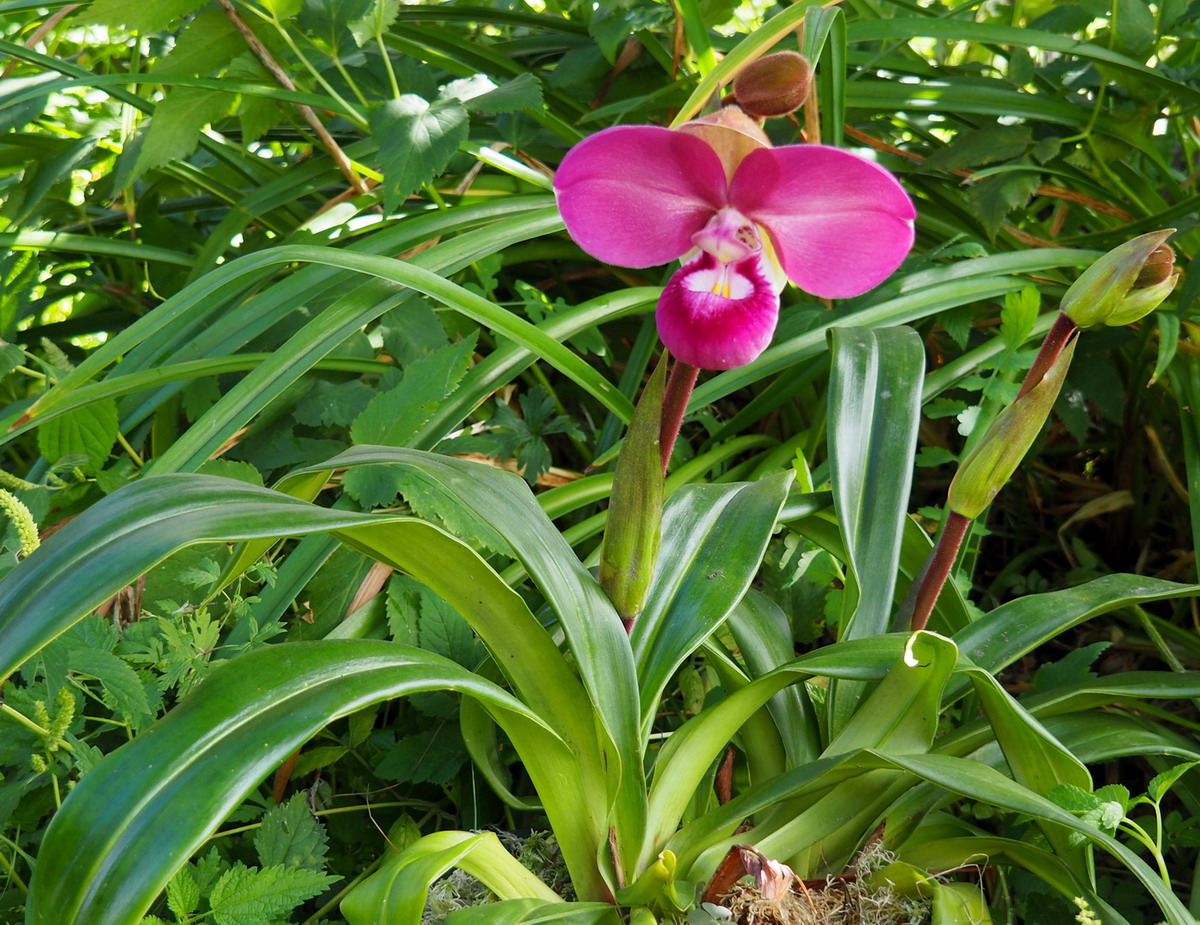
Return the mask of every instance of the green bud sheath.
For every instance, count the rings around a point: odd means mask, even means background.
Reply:
[[[1149,259],[1176,229],[1166,229],[1139,236],[1111,250],[1086,269],[1064,295],[1060,308],[1080,329],[1108,322],[1110,316],[1121,309],[1123,301],[1133,288]]]
[[[1075,348],[1076,337],[1062,351],[1040,382],[1001,413],[978,445],[961,463],[948,491],[948,505],[953,512],[973,520],[980,516],[1001,488],[1006,484],[1040,432],[1060,391]]]
[[[1172,292],[1179,279],[1179,273],[1176,272],[1159,282],[1146,288],[1133,288],[1103,322],[1108,326],[1120,326],[1129,324],[1142,318],[1158,307]]]
[[[647,383],[633,415],[617,462],[607,524],[602,545],[599,579],[602,588],[611,600],[628,629],[641,611],[649,591],[659,547],[664,488],[660,444],[660,425],[666,378],[667,359],[665,354]]]

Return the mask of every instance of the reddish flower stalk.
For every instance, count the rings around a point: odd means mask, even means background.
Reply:
[[[663,474],[666,474],[685,412],[700,371],[698,367],[675,360],[667,382],[662,411],[660,430],[660,442]]]
[[[1053,367],[1059,356],[1078,328],[1075,322],[1064,314],[1059,312],[1023,382],[1016,399],[1021,398],[1041,381],[1049,369]]]
[[[951,511],[929,559],[925,570],[921,577],[910,626],[913,632],[925,629],[933,608],[950,573],[972,521],[966,517]]]

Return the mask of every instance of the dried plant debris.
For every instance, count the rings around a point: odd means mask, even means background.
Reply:
[[[922,925],[930,920],[931,907],[928,901],[903,897],[889,889],[874,889],[865,882],[870,873],[885,867],[896,858],[875,839],[863,849],[853,863],[853,872],[846,876],[828,878],[822,885],[798,880],[790,891],[780,896],[777,891],[763,890],[754,884],[736,884],[730,891],[722,905],[730,911],[732,921],[738,925]]]

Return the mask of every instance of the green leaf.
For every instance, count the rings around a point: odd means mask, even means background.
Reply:
[[[474,667],[484,655],[466,621],[439,596],[424,585],[406,576],[393,576],[387,584],[387,612],[390,629],[397,642],[416,645],[468,667]]]
[[[316,427],[350,426],[376,395],[376,391],[359,379],[334,384],[324,379],[315,381],[304,397],[296,404],[293,414],[298,423]]]
[[[494,833],[473,833],[446,831],[426,836],[387,858],[382,868],[353,889],[342,901],[340,909],[350,925],[374,925],[385,922],[401,925],[417,925],[421,921],[429,884],[453,867],[458,867],[480,880],[502,900],[536,898],[541,905],[552,903],[555,911],[568,909],[557,895],[520,864],[503,846]],[[552,917],[547,921],[559,921]]]
[[[115,751],[79,781],[56,814],[44,838],[28,900],[30,925],[78,925],[99,921],[138,921],[174,872],[253,788],[302,743],[328,722],[368,704],[421,690],[456,689],[481,698],[521,750],[538,755],[552,775],[561,774],[568,768],[556,754],[558,738],[520,702],[500,688],[434,655],[386,642],[362,640],[329,640],[268,646],[227,662],[151,732]],[[221,922],[263,925],[337,879],[309,870],[277,866],[262,872],[240,867],[214,885],[210,901]]]
[[[194,11],[204,4],[204,0],[157,0],[151,3],[140,0],[95,0],[85,10],[81,17],[85,21],[102,25],[123,26],[131,31],[142,32],[153,32],[162,31],[184,16]]]
[[[1170,788],[1190,769],[1200,764],[1197,760],[1178,764],[1154,777],[1147,785],[1147,796],[1156,803],[1161,802]]]
[[[923,170],[951,170],[976,167],[1009,160],[1023,154],[1032,141],[1032,128],[1028,125],[1004,125],[999,124],[960,132],[950,144],[932,153],[923,163]]]
[[[304,0],[259,0],[264,8],[278,19],[283,20],[289,19],[297,14],[300,10]]]
[[[260,870],[246,867],[239,861],[216,882],[210,896],[211,913],[217,925],[268,925],[306,900],[323,892],[326,887],[341,878],[306,869],[288,869],[280,865]]]
[[[458,99],[469,112],[482,112],[496,114],[509,113],[525,109],[537,109],[543,104],[540,83],[532,74],[524,73],[498,87],[490,78],[480,74],[450,82],[441,89],[440,98],[444,100]]]
[[[408,367],[399,385],[377,395],[355,419],[351,429],[352,438],[356,444],[375,444],[389,446],[405,446],[436,411],[440,403],[455,390],[466,371],[475,348],[474,335],[413,361]]]
[[[218,476],[237,480],[259,486],[263,486],[263,477],[257,468],[248,462],[223,459],[218,458],[206,461],[198,471],[202,474]]]
[[[234,95],[227,93],[188,87],[179,87],[172,90],[163,101],[158,103],[137,153],[137,158],[127,179],[130,182],[153,168],[186,158],[195,151],[200,141],[202,129],[225,115],[234,103]]]
[[[986,177],[970,184],[967,191],[967,197],[973,213],[979,220],[990,237],[994,237],[1010,212],[1024,206],[1034,194],[1041,182],[1040,176],[1035,170],[1016,172],[1009,172]]]
[[[645,731],[652,724],[664,688],[673,674],[704,640],[717,630],[747,590],[758,569],[793,477],[790,470],[752,483],[687,485],[669,498],[663,513],[661,546],[654,578],[643,613],[634,625],[630,638],[640,683],[641,720]]]
[[[227,64],[246,49],[245,40],[227,15],[219,9],[210,9],[202,12],[196,16],[180,31],[170,52],[152,67],[151,73],[157,75],[202,76],[212,73]],[[101,0],[91,6],[93,11]]]
[[[184,919],[193,913],[198,908],[200,897],[200,890],[195,878],[192,865],[185,863],[178,871],[168,884],[166,892],[168,907],[173,914],[179,919]]]
[[[1045,662],[1036,669],[1029,693],[1039,693],[1058,687],[1079,682],[1096,677],[1096,673],[1089,670],[1091,665],[1113,644],[1108,641],[1103,641],[1069,651],[1063,658],[1053,662]]]
[[[919,424],[921,379],[924,369],[924,351],[918,334],[908,327],[872,329],[836,328],[831,334],[834,368],[829,395],[830,464],[835,507],[850,566],[858,577],[859,599],[854,613],[839,631],[840,638],[862,638],[888,631],[912,475],[912,463]]]
[[[309,808],[305,793],[296,793],[284,803],[274,805],[266,812],[254,837],[254,845],[261,865],[265,868],[280,866],[291,869],[300,868],[320,871],[324,869],[327,850],[327,837],[323,826],[318,823]]]
[[[66,457],[84,457],[88,462],[81,467],[88,473],[98,472],[108,458],[118,433],[118,413],[115,401],[108,399],[77,409],[43,424],[38,431],[38,449],[51,465]]]
[[[149,716],[152,711],[142,681],[132,667],[116,655],[97,649],[73,648],[69,654],[69,664],[72,671],[95,678],[101,683],[103,699],[107,705],[127,718],[141,720]]]
[[[468,755],[456,729],[443,725],[431,730],[403,737],[374,767],[374,773],[383,780],[422,783],[426,782],[441,786],[446,785],[459,771],[467,761]]]
[[[455,99],[441,100],[431,104],[415,94],[407,94],[387,102],[371,116],[371,129],[380,147],[384,178],[384,207],[389,211],[395,210],[409,195],[441,173],[468,136],[468,113],[462,103]]]
[[[1026,286],[1019,291],[1006,293],[1001,316],[1000,336],[1007,348],[1012,351],[1018,350],[1029,338],[1039,313],[1041,302],[1040,292],[1033,286]]]

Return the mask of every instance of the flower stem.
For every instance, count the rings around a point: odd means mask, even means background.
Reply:
[[[666,474],[681,424],[691,395],[700,372],[699,368],[676,360],[672,367],[666,386],[663,404],[660,431],[660,441],[663,473]]]
[[[1060,312],[1045,339],[1040,350],[1023,382],[1017,397],[1019,399],[1041,382],[1048,370],[1052,368],[1061,353],[1077,329],[1075,322]]]
[[[919,631],[925,628],[937,599],[950,573],[972,521],[963,515],[951,511],[921,577],[910,625],[912,631]]]

